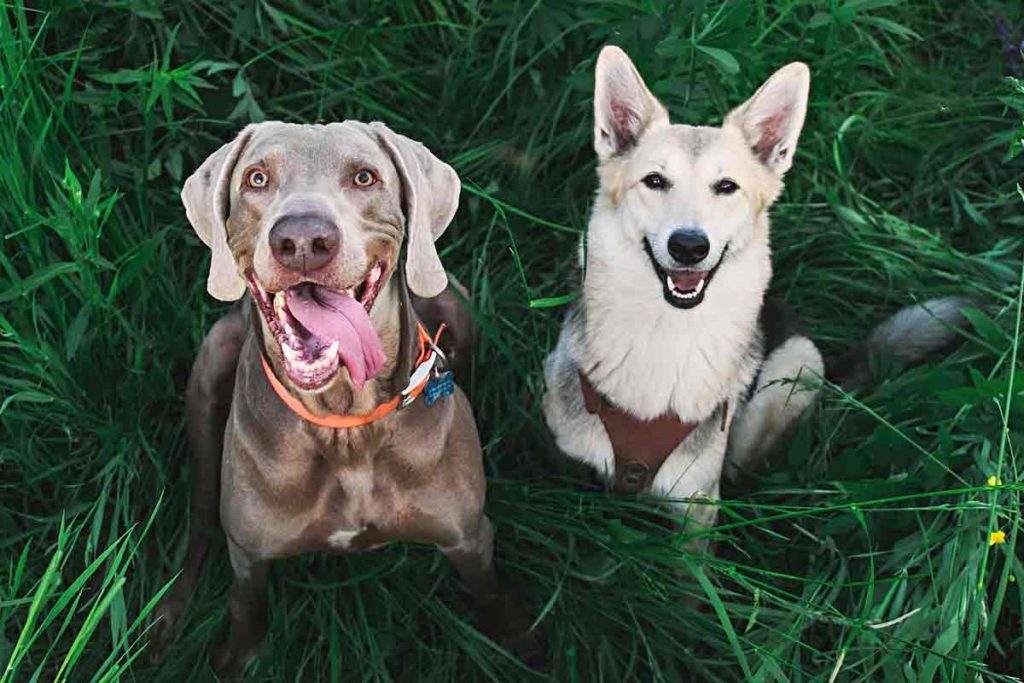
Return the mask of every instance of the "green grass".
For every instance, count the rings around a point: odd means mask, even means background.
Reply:
[[[622,680],[905,681],[1005,680],[1024,671],[1020,449],[1024,444],[1020,319],[1022,295],[1020,160],[1024,87],[1008,74],[994,22],[1021,10],[1019,2],[822,0],[762,3],[646,0],[580,3],[452,0],[332,3],[328,10],[302,0],[237,3],[96,0],[0,8],[0,580],[0,681],[201,680],[225,614],[230,572],[223,548],[212,556],[178,641],[159,671],[144,664],[145,617],[184,554],[188,486],[181,392],[193,354],[222,307],[205,295],[206,251],[188,227],[178,196],[184,176],[250,119],[379,119],[426,144],[456,167],[464,182],[463,206],[443,242],[445,263],[472,288],[482,334],[468,388],[484,437],[498,560],[548,635],[551,670],[531,674],[473,629],[470,606],[438,552],[408,545],[354,557],[303,556],[275,564],[271,582],[271,635],[251,673],[256,680]],[[685,536],[667,532],[645,504],[609,496],[588,475],[559,460],[538,411],[542,360],[556,336],[595,182],[590,113],[593,59],[606,41],[624,46],[678,121],[716,122],[778,66],[798,58],[812,65],[812,101],[796,164],[774,213],[775,291],[790,299],[827,353],[837,353],[898,305],[942,294],[970,291],[985,303],[971,338],[950,358],[891,377],[856,398],[831,389],[762,478],[725,492],[712,555],[687,554]],[[995,529],[1006,531],[1005,545],[987,545]]]

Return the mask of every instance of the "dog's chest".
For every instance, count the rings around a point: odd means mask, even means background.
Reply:
[[[580,329],[578,362],[603,394],[621,408],[642,419],[652,419],[671,411],[684,421],[700,421],[712,414],[721,403],[732,398],[754,375],[758,360],[756,311],[694,310],[680,316],[676,310],[654,316],[641,309],[618,307],[612,310],[589,311]]]
[[[353,439],[347,432],[326,436],[316,430],[305,430],[300,434],[293,431],[288,442],[272,453],[254,451],[239,443],[226,478],[225,494],[229,496],[225,524],[233,534],[247,539],[246,544],[256,546],[269,556],[283,556],[307,552],[334,552],[366,550],[383,545],[392,540],[394,530],[400,523],[406,502],[396,484],[394,454],[377,435],[365,434]]]
[[[381,476],[368,465],[361,467],[347,467],[339,469],[325,479],[305,515],[300,515],[294,527],[296,534],[288,541],[289,552],[339,552],[368,550],[385,545],[393,540],[393,532],[404,505],[402,498],[396,494],[387,477]]]
[[[301,551],[337,552],[366,550],[386,544],[392,539],[393,531],[401,521],[406,502],[401,490],[395,483],[393,452],[376,444],[353,443],[334,448],[326,447],[317,455],[323,465],[316,471],[307,472],[308,481],[317,482],[318,490],[311,498],[305,525],[300,535]]]

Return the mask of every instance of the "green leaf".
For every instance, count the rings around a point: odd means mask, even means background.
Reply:
[[[6,397],[0,407],[0,416],[4,413],[10,405],[17,402],[38,403],[49,403],[54,401],[54,397],[38,391],[30,390],[26,390],[13,393]]]
[[[814,14],[808,22],[808,28],[815,29],[834,23],[834,18],[831,13],[823,12],[819,12]]]
[[[74,318],[66,333],[65,342],[65,358],[69,360],[73,359],[77,351],[88,325],[90,316],[90,308],[83,305]]]
[[[566,294],[554,297],[548,297],[536,299],[531,299],[529,303],[529,308],[534,309],[541,309],[559,307],[567,304],[579,297],[580,292],[572,292]]]
[[[962,309],[962,313],[968,321],[976,334],[988,344],[997,349],[1003,349],[1008,342],[1006,334],[1002,330],[985,312],[973,307],[967,307]]]
[[[46,266],[29,277],[19,281],[0,293],[0,303],[11,301],[27,294],[57,277],[79,271],[79,264],[72,262],[59,262]]]
[[[150,76],[148,72],[141,70],[134,70],[122,69],[113,73],[93,75],[93,78],[101,82],[112,84],[131,84],[144,82],[149,80]]]
[[[731,53],[723,49],[719,48],[698,45],[696,49],[710,57],[715,66],[723,73],[730,76],[739,73],[740,69],[739,63]]]

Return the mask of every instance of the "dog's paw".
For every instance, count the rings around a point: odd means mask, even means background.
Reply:
[[[547,649],[544,643],[543,633],[527,630],[514,634],[507,634],[499,638],[498,642],[518,659],[530,668],[537,669],[543,668],[548,664]]]
[[[218,645],[214,651],[211,664],[219,679],[225,681],[236,681],[242,679],[247,668],[256,658],[259,652],[261,639],[246,638],[242,639],[229,637]]]
[[[163,661],[169,646],[176,634],[178,623],[185,607],[185,602],[171,592],[166,594],[151,614],[149,618],[148,638],[149,642],[146,649],[145,658],[151,666],[159,665]]]
[[[530,668],[542,668],[547,662],[547,654],[542,629],[530,629],[530,622],[511,595],[505,594],[487,601],[479,607],[479,625],[482,632],[514,655]]]

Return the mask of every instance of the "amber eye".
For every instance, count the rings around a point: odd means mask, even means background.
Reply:
[[[256,168],[249,171],[246,177],[246,183],[250,188],[259,189],[266,187],[269,182],[269,173],[264,169],[260,168]]]
[[[377,177],[373,172],[367,169],[361,169],[354,175],[353,182],[356,187],[363,188],[368,188],[377,182]]]

